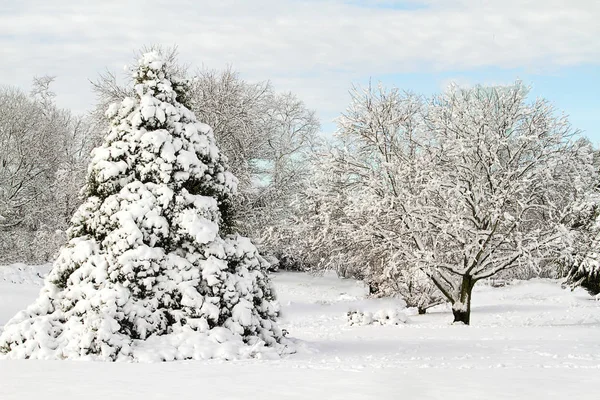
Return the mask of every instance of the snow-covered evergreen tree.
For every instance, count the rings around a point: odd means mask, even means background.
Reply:
[[[107,112],[112,126],[102,145],[93,152],[85,190],[87,199],[74,215],[69,233],[70,241],[62,250],[37,300],[8,323],[0,337],[0,351],[12,358],[72,358],[151,361],[184,359],[237,358],[260,354],[275,355],[294,350],[275,323],[278,307],[266,272],[267,264],[248,239],[237,236],[221,236],[221,232],[228,233],[229,202],[236,189],[236,178],[227,171],[226,160],[217,147],[210,127],[199,122],[186,105],[187,81],[170,73],[174,70],[159,52],[148,52],[142,56],[133,73],[135,95],[111,106]]]
[[[566,271],[566,283],[572,287],[580,286],[587,290],[591,295],[600,295],[600,195],[596,187],[594,189],[584,200],[573,205],[572,219],[567,220],[570,230],[564,247],[558,260],[558,264]]]
[[[190,84],[188,99],[189,107],[199,119],[212,127],[220,151],[228,157],[229,170],[238,178],[238,194],[235,198],[234,214],[235,230],[251,238],[270,262],[283,268],[293,268],[301,253],[289,253],[293,246],[280,240],[280,231],[288,227],[288,219],[292,218],[293,202],[297,193],[305,188],[309,181],[311,161],[308,156],[317,141],[316,135],[319,129],[319,122],[315,115],[298,97],[291,93],[278,93],[268,81],[251,83],[244,80],[231,67],[221,71],[202,69],[194,72]],[[119,84],[117,76],[108,72],[99,76],[93,86],[99,102],[94,113],[99,123],[106,123],[105,110],[112,103],[130,95],[131,89]],[[176,48],[161,48],[167,59],[175,59]]]

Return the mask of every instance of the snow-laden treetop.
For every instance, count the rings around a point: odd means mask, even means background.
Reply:
[[[157,52],[150,52],[143,55],[133,73],[135,84],[134,89],[139,99],[127,98],[119,104],[113,104],[106,113],[112,124],[111,132],[106,136],[104,145],[94,151],[90,172],[89,193],[100,195],[109,193],[135,179],[169,184],[176,188],[190,181],[200,182],[208,178],[211,191],[224,199],[235,192],[237,180],[224,167],[225,159],[216,146],[214,136],[210,127],[197,121],[195,115],[184,105],[187,80],[171,75],[168,66]]]

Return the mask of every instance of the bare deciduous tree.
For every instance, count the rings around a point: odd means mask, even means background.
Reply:
[[[426,102],[416,96],[402,95],[396,90],[387,91],[382,88],[353,91],[351,105],[338,122],[343,145],[327,168],[330,174],[340,176],[333,189],[320,185],[322,192],[311,204],[310,196],[305,199],[311,206],[304,210],[305,232],[315,229],[313,244],[320,243],[326,256],[316,263],[325,264],[352,265],[360,271],[353,274],[380,285],[386,283],[410,301],[410,288],[429,295],[428,303],[439,303],[439,293],[452,304],[455,321],[469,324],[472,288],[477,282],[514,268],[535,266],[552,261],[568,231],[563,227],[570,214],[569,205],[582,196],[590,185],[589,145],[574,139],[575,133],[564,116],[558,116],[546,100],[526,103],[527,89],[519,83],[509,87],[461,89],[453,86],[449,91]],[[427,274],[438,291],[420,285],[419,272]],[[331,202],[335,192],[344,194],[336,204],[321,205]]]
[[[17,89],[6,87],[0,88],[0,106],[3,110],[0,120],[0,262],[45,262],[51,257],[64,237],[59,231],[64,229],[73,211],[79,204],[78,193],[83,184],[84,171],[93,142],[92,131],[88,120],[56,107],[51,89],[53,77],[44,76],[34,79],[33,89],[29,95]]]

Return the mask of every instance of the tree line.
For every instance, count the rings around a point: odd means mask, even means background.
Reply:
[[[456,322],[469,323],[472,288],[481,280],[541,277],[564,278],[567,285],[582,285],[594,294],[600,293],[598,258],[598,152],[546,99],[529,100],[528,88],[520,82],[504,87],[451,87],[445,92],[429,97],[376,85],[352,88],[349,107],[337,120],[338,128],[334,138],[323,138],[316,114],[292,93],[277,92],[269,82],[247,83],[233,69],[188,71],[176,65],[177,73],[191,78],[184,101],[200,120],[212,127],[219,145],[239,183],[239,194],[230,205],[231,230],[251,237],[274,268],[319,271],[332,268],[341,276],[364,280],[373,296],[399,296],[422,313],[435,305],[450,302]],[[79,191],[83,186],[91,149],[97,146],[109,123],[105,112],[109,105],[131,95],[112,73],[103,74],[91,85],[98,97],[98,107],[82,117],[55,105],[51,77],[35,78],[31,93],[4,85],[0,90],[0,264],[16,262],[39,263],[50,261],[65,238],[64,230],[80,202]],[[168,51],[167,58],[175,59],[175,52]]]

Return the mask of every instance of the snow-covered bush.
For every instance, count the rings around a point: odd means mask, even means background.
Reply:
[[[374,312],[352,311],[347,312],[348,324],[352,326],[357,325],[361,326],[368,325],[398,325],[406,323],[408,319],[406,315],[400,311],[392,309],[387,309]]]
[[[159,361],[166,360],[220,358],[228,359],[258,355],[276,355],[294,350],[276,323],[278,307],[266,270],[268,265],[248,239],[232,235],[223,237],[219,232],[228,231],[231,200],[236,191],[236,178],[227,170],[226,160],[217,147],[210,127],[197,121],[195,116],[186,106],[187,81],[173,74],[173,70],[158,52],[147,52],[133,71],[135,95],[111,106],[107,112],[112,126],[102,145],[94,150],[85,189],[87,198],[74,215],[68,232],[70,240],[62,249],[37,300],[8,322],[0,338],[0,350],[11,358],[31,358]]]

